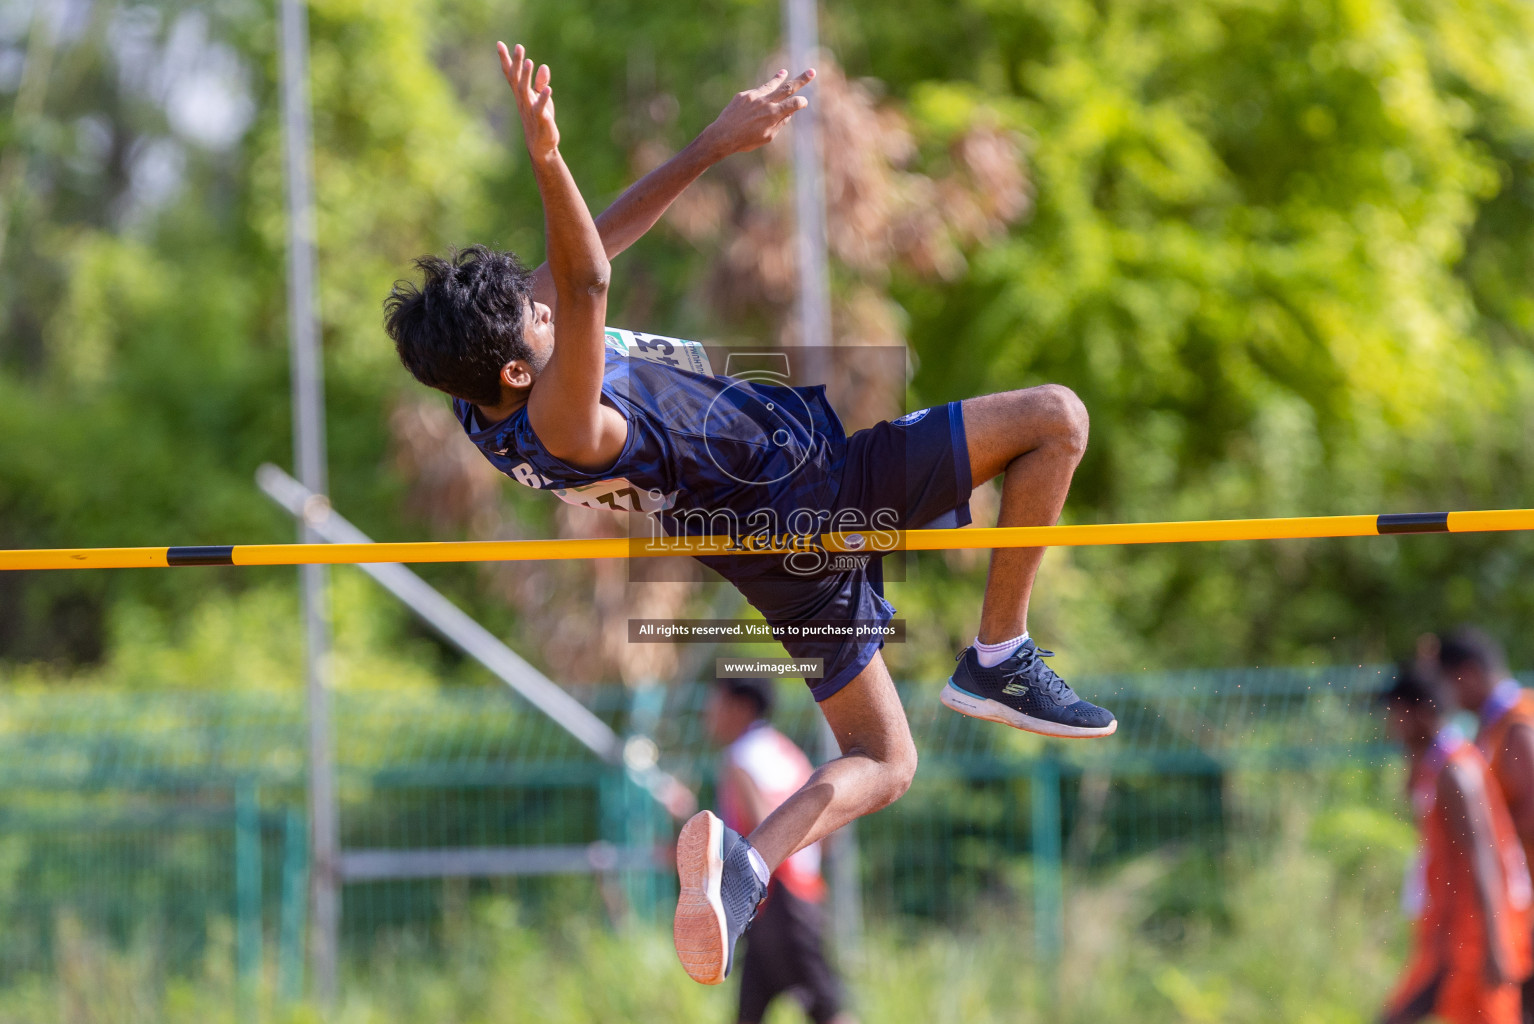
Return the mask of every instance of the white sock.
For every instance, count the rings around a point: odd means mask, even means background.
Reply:
[[[994,667],[1006,660],[1022,646],[1030,637],[1026,631],[1018,637],[995,644],[982,644],[977,637],[973,645],[980,665],[986,668]]]
[[[754,847],[748,847],[748,858],[761,884],[765,886],[769,883],[770,873],[764,859]]]

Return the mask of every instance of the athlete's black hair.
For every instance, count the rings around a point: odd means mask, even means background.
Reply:
[[[716,684],[732,697],[753,702],[757,718],[768,719],[771,715],[775,701],[774,685],[771,680],[764,678],[725,678],[716,680]]]
[[[514,254],[476,245],[452,251],[446,259],[426,254],[413,262],[425,275],[420,287],[409,281],[397,281],[384,303],[385,327],[403,364],[418,381],[478,405],[497,405],[501,400],[499,373],[513,359],[532,359],[523,334],[531,291],[530,274]]]
[[[1473,663],[1487,672],[1497,672],[1506,670],[1506,658],[1502,648],[1489,634],[1475,627],[1465,626],[1453,631],[1442,639],[1439,651],[1439,663],[1447,671],[1452,671]]]
[[[1381,705],[1426,709],[1435,712],[1441,711],[1444,705],[1437,679],[1413,662],[1404,662],[1399,665],[1390,685],[1377,696]]]

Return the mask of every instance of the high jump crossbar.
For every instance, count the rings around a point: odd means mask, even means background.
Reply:
[[[764,546],[734,546],[724,537],[595,538],[443,542],[391,542],[320,544],[258,544],[215,546],[18,549],[0,551],[0,570],[34,570],[331,564],[573,560],[704,555],[788,554],[808,550],[861,554],[907,551],[1149,544],[1331,538],[1411,534],[1534,531],[1534,509],[1391,514],[964,529],[878,530],[827,533],[792,545]]]

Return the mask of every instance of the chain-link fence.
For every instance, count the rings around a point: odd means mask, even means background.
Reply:
[[[1083,689],[1120,715],[1118,735],[1103,741],[1048,741],[958,716],[939,706],[930,685],[903,691],[922,761],[910,794],[835,845],[843,902],[870,920],[954,922],[1001,913],[1025,921],[1044,954],[1060,949],[1066,877],[1089,876],[1146,852],[1173,847],[1218,864],[1237,838],[1260,838],[1304,780],[1379,765],[1385,749],[1368,703],[1382,681],[1381,669],[1150,674],[1088,681]],[[218,957],[240,983],[293,997],[302,989],[309,863],[303,815],[304,721],[298,688],[282,695],[9,691],[0,697],[0,981],[50,978],[77,937],[147,954],[165,976],[201,969]],[[441,943],[481,894],[507,894],[532,922],[551,908],[612,920],[661,921],[675,888],[667,847],[675,827],[656,801],[621,767],[605,764],[504,690],[433,693],[343,693],[334,708],[343,854],[343,958],[356,965],[381,942]],[[700,715],[705,686],[665,689],[592,688],[577,695],[619,732],[652,734],[663,766],[711,798],[712,763]],[[824,753],[821,722],[806,694],[785,683],[777,724],[815,756]]]

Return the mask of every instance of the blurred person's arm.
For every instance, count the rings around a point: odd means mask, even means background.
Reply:
[[[1527,850],[1534,845],[1534,728],[1524,723],[1515,723],[1507,730],[1499,756],[1500,764],[1507,767],[1501,779],[1503,795],[1521,842]]]
[[[1486,950],[1485,978],[1492,986],[1514,982],[1511,952],[1504,947],[1497,919],[1502,909],[1500,889],[1502,873],[1490,811],[1490,797],[1479,773],[1469,772],[1452,762],[1440,773],[1436,799],[1441,802],[1450,840],[1467,856],[1471,870],[1475,897],[1480,907]]]
[[[746,827],[741,830],[744,835],[755,829],[776,808],[766,798],[750,775],[742,767],[727,758],[722,767],[725,782],[732,787],[740,803],[739,811],[744,817]]]
[[[550,273],[558,301],[553,310],[554,347],[526,398],[529,421],[548,453],[582,469],[599,470],[615,462],[627,437],[627,423],[620,413],[600,402],[605,363],[604,328],[610,267],[591,216],[558,147],[559,139],[547,64],[535,69],[520,44],[510,54],[502,42],[498,46],[503,71],[515,97],[544,210]]]
[[[732,155],[751,151],[770,142],[793,114],[807,106],[807,98],[795,95],[814,78],[813,68],[790,80],[785,69],[761,86],[736,94],[718,117],[685,148],[627,189],[595,221],[607,259],[615,258],[648,232],[676,199],[709,168]],[[547,262],[533,271],[533,298],[553,307],[557,300],[551,268]]]

